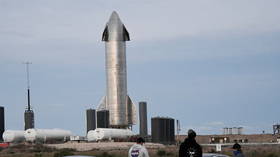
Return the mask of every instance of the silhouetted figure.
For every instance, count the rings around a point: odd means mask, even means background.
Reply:
[[[145,141],[144,139],[140,137],[141,138],[137,138],[137,143],[132,146],[129,150],[128,155],[128,157],[149,157],[149,155],[147,149],[142,145],[146,142]]]
[[[232,148],[234,149],[233,153],[233,157],[245,157],[242,152],[241,147],[241,145],[237,143],[235,143]]]
[[[189,130],[188,131],[188,136],[180,146],[179,151],[179,157],[202,157],[202,150],[201,146],[197,143],[195,139],[196,135],[195,131],[191,129]]]

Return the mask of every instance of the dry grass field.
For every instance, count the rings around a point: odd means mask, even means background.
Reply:
[[[118,149],[117,145],[114,146],[114,149],[105,149],[107,150],[99,149],[95,149],[83,151],[78,151],[74,149],[64,148],[60,149],[48,146],[42,145],[27,145],[22,144],[18,145],[10,146],[9,148],[1,149],[0,153],[0,157],[61,157],[67,155],[86,155],[100,157],[127,157],[128,146],[127,148],[121,147]],[[280,145],[273,145],[269,146],[243,146],[244,154],[248,157],[280,157]],[[166,146],[154,147],[148,146],[148,150],[151,157],[178,157],[178,147],[173,145],[174,146]],[[231,151],[232,151],[230,147],[225,147],[221,153],[231,155]],[[215,152],[212,147],[203,147],[203,152]],[[104,142],[103,145],[107,145]]]

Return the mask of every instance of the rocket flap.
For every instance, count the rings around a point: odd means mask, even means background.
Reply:
[[[110,34],[108,29],[108,25],[107,24],[103,32],[102,37],[102,41],[108,42],[108,41],[113,39],[123,41],[130,41],[130,37],[128,32],[125,26],[123,24],[122,27],[122,37],[120,36],[118,36],[114,38],[112,38],[114,37],[110,38]]]
[[[128,95],[127,97],[127,109],[128,113],[127,111],[128,124],[130,125],[134,125],[138,122],[137,121],[136,106],[135,105],[132,101]]]
[[[128,32],[125,26],[123,24],[123,37],[124,41],[130,41],[130,37]]]
[[[107,103],[107,97],[105,96],[103,96],[98,106],[97,111],[105,110],[109,110]]]
[[[108,41],[109,37],[108,31],[108,27],[107,24],[102,35],[102,41]]]

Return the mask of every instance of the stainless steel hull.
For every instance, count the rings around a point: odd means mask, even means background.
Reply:
[[[107,102],[109,110],[110,120],[110,125],[113,126],[123,126],[128,125],[127,112],[126,102],[127,102],[127,85],[126,62],[126,52],[125,42],[121,41],[110,41],[105,43],[106,51],[106,64],[107,86]]]
[[[106,93],[106,97],[102,99],[100,104],[98,110],[109,110],[110,127],[117,128],[126,128],[136,123],[136,108],[127,94],[127,81],[126,58],[126,41],[130,41],[129,34],[125,27],[119,18],[116,12],[113,12],[106,26],[102,37],[102,41],[105,41],[106,68],[106,82],[107,88]]]

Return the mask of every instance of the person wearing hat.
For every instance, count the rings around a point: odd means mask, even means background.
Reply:
[[[142,145],[146,142],[145,141],[142,137],[138,137],[140,138],[137,138],[136,144],[135,144],[130,148],[128,153],[128,157],[149,157],[149,155],[147,149]]]
[[[237,143],[235,143],[232,148],[234,149],[233,153],[233,157],[245,157],[242,152],[241,147],[241,145]]]
[[[179,151],[179,157],[202,157],[202,150],[201,146],[197,143],[195,139],[196,135],[196,132],[194,130],[190,129],[189,131],[188,129],[188,136],[180,146]]]

